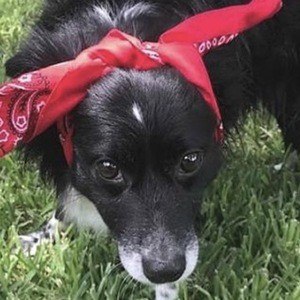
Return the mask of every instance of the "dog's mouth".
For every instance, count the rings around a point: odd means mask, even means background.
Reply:
[[[164,245],[153,245],[153,247],[147,248],[133,246],[127,243],[125,245],[119,242],[118,245],[120,259],[126,271],[136,280],[143,283],[152,285],[155,284],[159,284],[179,282],[189,277],[194,270],[197,264],[199,247],[197,237],[194,235],[189,241],[186,247],[182,250],[178,247],[164,247]]]

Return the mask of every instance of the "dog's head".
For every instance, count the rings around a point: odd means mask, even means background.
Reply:
[[[216,119],[195,87],[190,84],[175,71],[168,68],[161,69],[144,72],[117,70],[96,83],[89,91],[87,99],[81,103],[74,116],[75,128],[74,145],[75,155],[72,174],[72,183],[76,189],[94,203],[107,225],[118,241],[120,258],[126,270],[136,279],[143,282],[159,283],[172,282],[185,278],[190,275],[196,265],[198,254],[198,244],[194,228],[194,219],[199,208],[201,194],[204,188],[215,176],[220,166],[220,149],[214,138]]]

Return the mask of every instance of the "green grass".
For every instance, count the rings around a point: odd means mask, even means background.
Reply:
[[[193,276],[181,286],[180,299],[300,299],[300,193],[299,174],[285,169],[279,172],[273,172],[273,166],[285,159],[282,141],[275,122],[264,113],[249,116],[241,133],[243,143],[238,139],[231,143],[227,166],[208,190],[201,208],[200,233],[201,252],[199,264]],[[13,251],[18,244],[17,234],[38,229],[41,224],[49,218],[54,205],[53,191],[40,181],[36,171],[25,169],[14,154],[0,161],[0,299],[151,299],[153,292],[145,286],[133,282],[125,272],[119,269],[116,257],[116,249],[112,240],[96,238],[88,233],[67,233],[54,245],[43,246],[34,258],[27,258],[19,251]],[[27,0],[0,0],[0,81],[4,80],[3,62],[15,51],[22,35],[38,12],[39,1]]]

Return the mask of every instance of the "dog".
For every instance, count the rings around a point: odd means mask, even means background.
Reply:
[[[216,177],[223,163],[222,144],[214,140],[215,117],[194,86],[187,82],[179,72],[169,66],[143,72],[118,68],[91,86],[86,99],[73,110],[74,136],[74,160],[71,167],[67,164],[60,142],[57,127],[53,126],[21,148],[25,160],[38,162],[42,178],[54,183],[58,200],[58,207],[52,219],[40,231],[20,237],[24,248],[33,253],[39,244],[48,239],[53,239],[54,232],[59,223],[74,224],[80,229],[89,229],[99,233],[110,231],[117,241],[121,262],[128,273],[138,281],[156,286],[156,299],[173,299],[177,297],[176,284],[191,275],[197,263],[199,248],[195,228],[195,222],[203,191]],[[260,103],[274,115],[283,134],[285,145],[296,151],[300,151],[300,3],[294,0],[284,0],[282,10],[271,19],[239,35],[234,41],[207,54],[204,59],[220,109],[225,133],[225,138],[240,125],[248,111]],[[46,0],[40,17],[19,50],[6,64],[7,75],[13,77],[48,66],[73,59],[85,49],[96,44],[114,27],[143,41],[156,42],[161,34],[184,20],[201,12],[249,2],[245,0],[214,0],[210,1],[190,0],[107,0]]]

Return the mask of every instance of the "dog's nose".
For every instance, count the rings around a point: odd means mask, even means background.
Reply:
[[[173,282],[179,279],[182,275],[186,267],[185,255],[176,254],[166,259],[160,259],[154,256],[146,256],[142,258],[143,270],[145,275],[152,283],[159,284]]]

